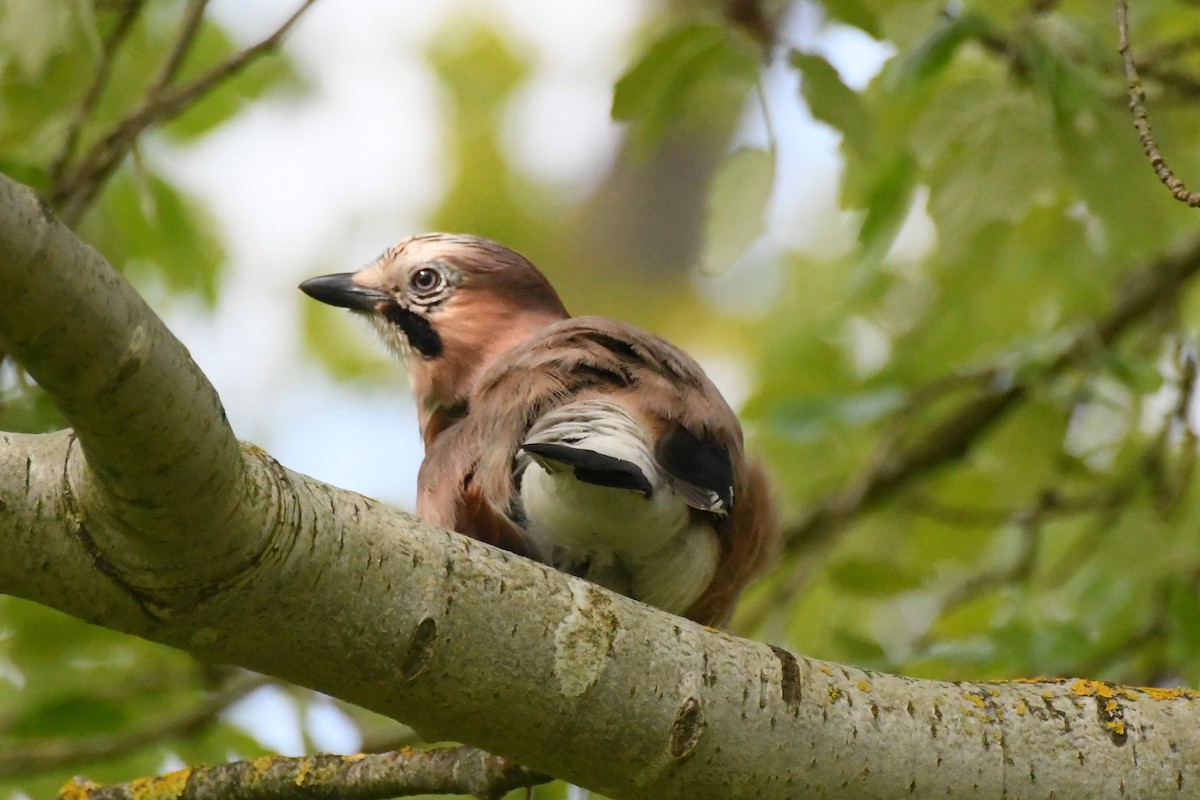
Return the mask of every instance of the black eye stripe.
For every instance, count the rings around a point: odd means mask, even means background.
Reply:
[[[443,351],[443,342],[428,320],[416,313],[393,303],[388,303],[383,310],[383,314],[388,321],[401,328],[409,344],[423,357],[428,359],[440,356]]]

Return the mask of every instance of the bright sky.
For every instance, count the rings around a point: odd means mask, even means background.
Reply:
[[[238,436],[263,446],[286,466],[328,482],[411,509],[421,448],[406,380],[399,367],[388,385],[338,384],[303,349],[298,282],[323,272],[355,270],[395,241],[425,229],[423,218],[436,204],[446,177],[441,141],[442,110],[436,82],[421,57],[429,37],[471,14],[493,22],[524,49],[535,63],[534,76],[512,103],[505,137],[518,167],[583,194],[611,163],[621,131],[609,118],[612,85],[635,53],[638,22],[653,7],[649,0],[447,0],[323,0],[293,32],[286,48],[312,89],[306,95],[257,102],[220,130],[182,151],[151,145],[149,155],[210,209],[231,256],[216,313],[190,302],[163,300],[155,304],[218,389]],[[800,102],[794,71],[780,65],[767,75],[766,96],[779,150],[779,176],[765,248],[802,245],[817,250],[820,232],[836,214],[837,136],[813,122]],[[826,54],[853,87],[865,84],[887,56],[885,49],[851,30],[822,28],[815,9],[803,4],[786,27],[789,43]],[[281,753],[303,752],[294,704],[283,694],[266,690],[230,714]],[[210,10],[246,43],[262,38],[293,10],[298,0],[214,0]],[[358,744],[334,711],[323,710],[307,727],[322,748],[351,752]],[[739,368],[715,361],[707,366],[734,402],[745,391]],[[758,143],[766,140],[761,108],[748,109],[743,139]],[[725,293],[718,280],[710,290]]]

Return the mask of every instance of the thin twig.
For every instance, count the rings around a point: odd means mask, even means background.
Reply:
[[[198,705],[174,716],[154,720],[142,727],[117,733],[107,733],[87,738],[41,742],[23,746],[9,746],[0,751],[0,779],[33,775],[89,761],[108,759],[136,751],[164,740],[201,730],[216,721],[220,713],[255,689],[267,683],[270,679],[256,674],[240,673]]]
[[[163,92],[174,80],[193,44],[200,29],[202,18],[209,0],[189,0],[181,28],[171,52],[163,65],[157,78],[153,81],[147,96],[154,97]]]
[[[130,0],[104,42],[100,59],[91,82],[75,112],[69,125],[62,149],[50,168],[52,182],[58,184],[62,179],[78,144],[82,130],[93,114],[110,76],[115,56],[144,5],[145,0]]]
[[[426,794],[466,794],[481,798],[499,798],[513,789],[537,785],[552,780],[505,759],[471,747],[454,747],[416,751],[404,750],[380,754],[342,756],[334,755],[314,755],[294,758],[278,757],[185,770],[155,778],[104,786],[76,777],[60,790],[59,800],[133,800],[142,796],[167,800],[217,796],[231,800],[276,800],[282,797],[313,797],[370,800]]]
[[[146,99],[142,106],[115,125],[111,132],[93,146],[70,177],[61,182],[49,196],[65,222],[70,225],[77,221],[107,179],[131,150],[138,136],[151,126],[171,119],[190,107],[194,102],[274,48],[316,0],[307,0],[273,33],[259,42],[231,56],[191,82],[172,90],[166,89]]]
[[[1191,192],[1167,165],[1153,137],[1145,108],[1145,93],[1134,60],[1129,41],[1127,0],[1117,0],[1117,14],[1119,33],[1119,52],[1122,56],[1129,97],[1129,106],[1140,143],[1160,181],[1169,189],[1173,197],[1191,207],[1200,207],[1200,193]]]

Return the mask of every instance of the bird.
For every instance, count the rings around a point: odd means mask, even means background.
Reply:
[[[597,316],[570,316],[549,280],[526,257],[494,241],[467,234],[429,233],[406,238],[358,271],[325,275],[301,282],[300,289],[315,300],[367,316],[388,348],[405,361],[412,386],[425,453],[418,475],[416,514],[424,520],[533,559],[664,610],[716,628],[727,623],[741,590],[764,569],[775,549],[778,533],[770,488],[763,466],[746,456],[739,419],[697,362],[667,340],[627,323]]]

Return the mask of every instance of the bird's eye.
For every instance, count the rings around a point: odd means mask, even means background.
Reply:
[[[445,279],[439,270],[429,267],[424,267],[414,272],[410,278],[409,285],[416,294],[426,296],[440,291],[445,286]]]

